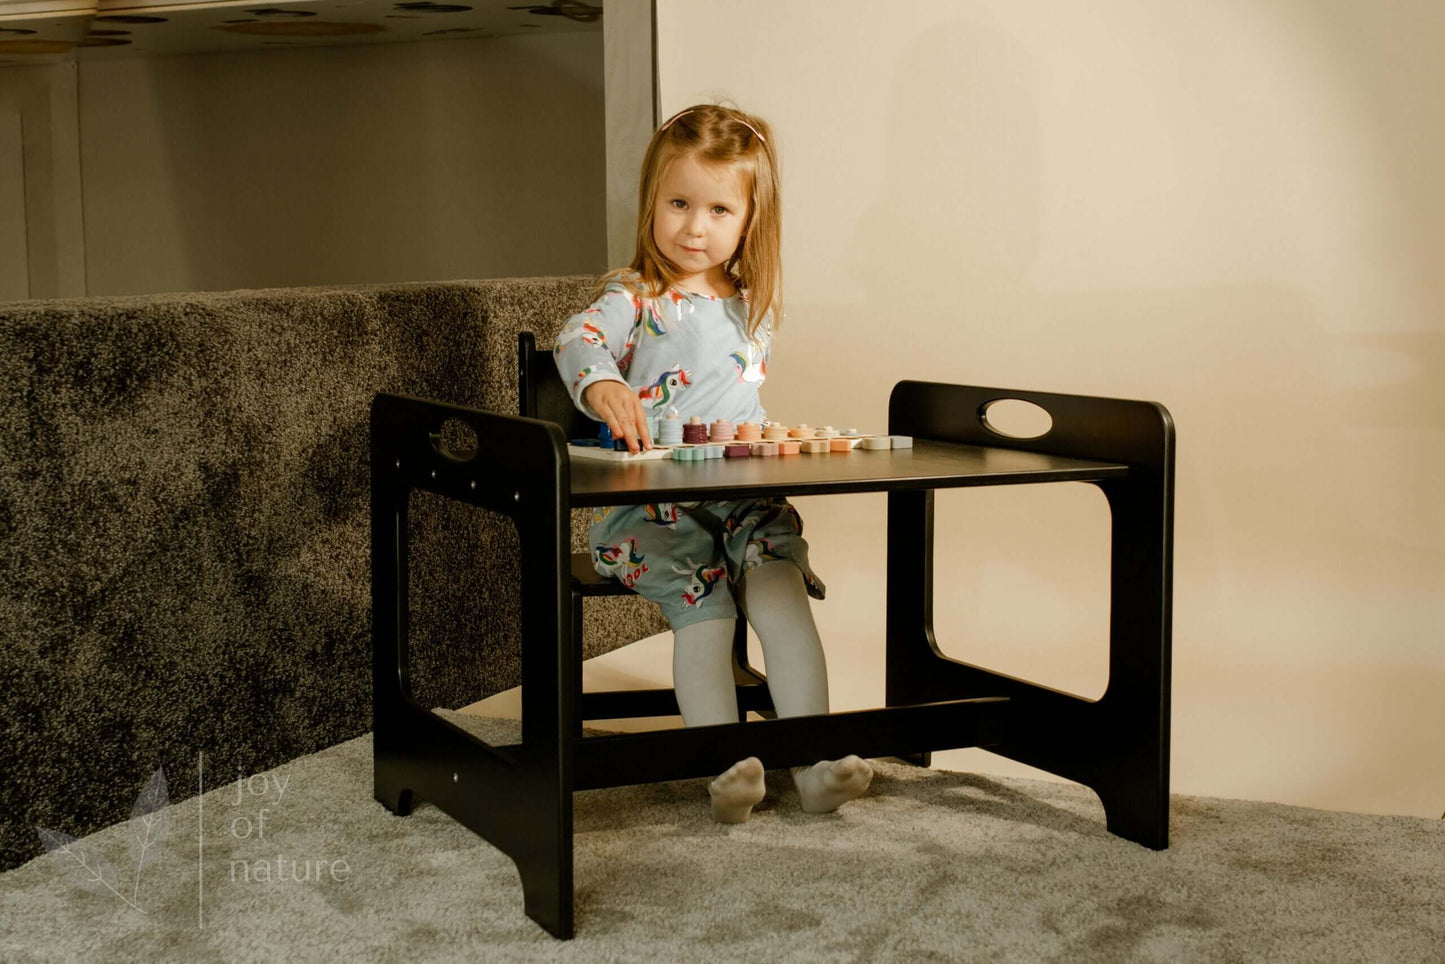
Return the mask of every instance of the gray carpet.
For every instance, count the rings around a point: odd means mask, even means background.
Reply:
[[[198,751],[229,768],[265,769],[366,733],[372,725],[369,408],[376,392],[394,392],[509,413],[517,411],[517,334],[530,329],[546,347],[570,314],[587,306],[596,277],[575,276],[187,293],[0,303],[0,773],[0,870],[19,866],[34,852],[36,823],[84,837],[126,814],[137,776],[164,765],[176,802],[191,795]],[[420,705],[464,706],[519,684],[521,672],[516,530],[508,518],[420,492],[411,503],[410,681]],[[588,600],[584,618],[584,655],[589,657],[668,629],[657,605],[633,596]],[[572,515],[573,550],[585,549],[589,510]]]
[[[598,277],[587,275],[26,301],[0,304],[0,759],[7,777],[0,786],[0,871],[19,866],[33,854],[35,823],[84,836],[109,825],[130,807],[130,781],[163,765],[176,802],[192,794],[198,752],[251,773],[348,740],[371,729],[370,404],[376,392],[393,392],[504,412],[517,411],[517,331],[533,331],[546,346],[569,315],[586,307]],[[420,705],[461,707],[519,684],[522,674],[515,529],[509,519],[418,492],[410,505],[410,681]],[[591,657],[668,628],[658,607],[635,596],[590,599],[584,618],[584,654]],[[572,512],[572,547],[585,549],[590,512]]]
[[[1171,803],[1172,849],[1157,853],[1107,834],[1093,793],[1076,785],[925,770],[879,760],[870,793],[829,816],[804,814],[783,770],[768,773],[769,794],[748,823],[726,827],[710,820],[704,780],[580,792],[575,796],[577,938],[557,942],[524,916],[518,876],[510,860],[425,801],[407,818],[394,817],[372,800],[370,734],[256,775],[238,804],[236,774],[210,773],[203,803],[204,859],[198,855],[197,797],[149,810],[170,829],[135,883],[140,822],[115,825],[71,845],[115,870],[88,893],[50,853],[0,876],[0,957],[7,961],[121,960],[632,960],[1309,961],[1445,961],[1445,821],[1338,813],[1275,804],[1175,795]],[[517,741],[518,724],[439,711],[491,742]],[[276,869],[278,861],[310,880],[231,880],[232,861]]]

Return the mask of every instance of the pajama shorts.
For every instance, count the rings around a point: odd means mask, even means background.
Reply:
[[[736,586],[752,568],[775,559],[791,562],[802,572],[808,595],[822,601],[827,589],[809,567],[807,542],[802,538],[802,519],[786,498],[707,502],[659,503],[595,508],[589,538],[594,568],[602,575],[614,577],[641,595],[658,604],[674,630],[705,620],[737,617]]]

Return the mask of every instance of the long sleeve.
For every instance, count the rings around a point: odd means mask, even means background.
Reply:
[[[609,282],[600,298],[589,307],[570,317],[557,337],[553,350],[554,360],[577,408],[593,420],[602,420],[583,400],[583,393],[588,386],[599,380],[613,380],[628,384],[626,372],[630,364],[636,325],[641,313],[641,300],[617,282]]]

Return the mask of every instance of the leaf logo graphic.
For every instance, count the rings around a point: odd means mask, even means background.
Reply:
[[[162,767],[153,774],[133,806],[129,823],[130,858],[135,867],[135,877],[129,898],[122,892],[117,873],[105,859],[87,844],[70,835],[40,827],[36,828],[43,845],[55,864],[77,886],[91,893],[111,893],[141,912],[146,913],[137,903],[142,871],[159,860],[170,829],[167,787]]]
[[[162,854],[165,842],[169,835],[171,823],[168,807],[168,794],[163,768],[158,768],[138,797],[132,809],[130,823],[130,854],[136,873],[132,897],[132,901],[138,900],[141,875],[144,868],[157,862]]]
[[[57,866],[78,886],[93,893],[111,892],[130,903],[132,902],[116,889],[117,878],[114,869],[101,857],[88,850],[86,846],[70,835],[37,827],[41,840]]]

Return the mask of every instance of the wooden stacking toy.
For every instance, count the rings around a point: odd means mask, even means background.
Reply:
[[[663,446],[674,446],[680,444],[684,441],[684,428],[675,410],[662,419],[656,438],[657,443]]]
[[[736,425],[721,417],[709,423],[699,416],[692,416],[685,421],[674,410],[665,416],[648,419],[656,444],[654,448],[633,453],[627,451],[626,440],[613,438],[606,424],[600,423],[597,439],[572,439],[567,446],[571,457],[621,462],[668,459],[676,461],[700,461],[719,458],[769,457],[808,454],[850,453],[857,447],[869,451],[912,448],[912,437],[864,434],[853,428],[838,430],[831,426],[811,427],[805,424],[790,427],[775,422],[764,426],[749,421]]]
[[[689,444],[702,444],[708,442],[708,428],[699,416],[693,416],[686,425],[682,426],[682,442]]]

